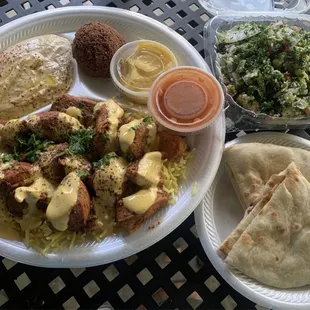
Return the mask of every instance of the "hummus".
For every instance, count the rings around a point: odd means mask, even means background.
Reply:
[[[71,43],[68,39],[55,35],[44,35],[27,40],[12,46],[0,53],[0,119],[6,119],[17,118],[25,115],[54,102],[60,96],[66,93],[72,85],[73,77],[73,65],[72,58]]]

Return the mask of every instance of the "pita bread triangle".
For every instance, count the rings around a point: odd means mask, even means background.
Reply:
[[[238,269],[245,274],[267,285],[279,288],[286,288],[299,287],[305,285],[310,284],[310,184],[297,168],[293,162],[285,171],[283,181],[271,188],[271,196],[261,209],[247,226],[233,245],[225,260],[226,263]],[[261,201],[266,198],[262,196]]]
[[[250,206],[254,206],[263,193],[265,185],[272,175],[277,174],[286,169],[290,163],[295,162],[296,166],[300,169],[305,178],[310,182],[310,152],[299,148],[293,148],[271,144],[255,143],[244,143],[240,144],[236,144],[226,149],[224,153],[225,166],[230,176],[233,185],[240,201],[240,202],[245,210]]]
[[[285,170],[278,174],[272,176],[264,187],[263,193],[261,198],[253,208],[252,207],[248,214],[247,212],[244,217],[238,225],[234,230],[224,241],[219,248],[217,252],[220,257],[226,258],[228,254],[233,246],[237,241],[245,230],[251,223],[257,215],[271,198],[273,193],[289,173],[292,173],[292,169],[296,168],[296,164],[290,164]]]

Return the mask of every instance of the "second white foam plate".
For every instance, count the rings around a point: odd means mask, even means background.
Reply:
[[[224,166],[223,159],[216,176],[212,184],[200,205],[195,211],[195,220],[199,238],[206,253],[211,262],[222,277],[235,289],[244,296],[258,304],[274,310],[289,310],[293,309],[302,310],[306,310],[310,309],[310,285],[293,289],[278,289],[266,286],[247,276],[235,269],[227,266],[217,254],[216,251],[220,244],[233,230],[240,222],[244,215],[244,211],[237,197]],[[225,146],[226,148],[234,144],[255,142],[275,144],[283,146],[303,148],[310,151],[310,141],[290,134],[271,132],[263,132],[246,135],[229,142]]]

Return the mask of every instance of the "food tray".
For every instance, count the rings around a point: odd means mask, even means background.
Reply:
[[[283,12],[284,11],[288,11],[296,13],[303,13],[307,12],[310,8],[310,0],[272,0],[270,5],[272,10],[277,11]],[[222,7],[219,0],[215,1],[209,0],[199,0],[199,2],[203,8],[205,8],[208,12],[214,16],[224,12],[229,11]],[[255,7],[255,1],[251,1],[253,2],[243,7],[243,11],[262,11],[261,5]],[[229,1],[221,1],[224,3]],[[219,4],[213,4],[217,2]],[[261,1],[256,1],[259,2]]]
[[[240,222],[244,215],[244,210],[240,203],[226,170],[224,161],[223,159],[213,183],[205,196],[203,201],[195,211],[195,221],[200,241],[208,257],[213,265],[223,278],[235,289],[247,298],[260,305],[272,310],[306,310],[310,309],[310,285],[288,289],[283,289],[271,287],[263,284],[245,275],[235,268],[229,267],[224,262],[217,254],[216,251],[220,245],[235,228]],[[301,148],[310,151],[310,141],[290,134],[271,132],[260,132],[242,136],[225,144],[225,148],[241,143],[268,143],[283,146]]]
[[[231,96],[227,92],[226,86],[224,84],[221,80],[221,72],[218,60],[217,51],[217,41],[216,37],[218,32],[228,30],[239,24],[242,24],[255,21],[260,24],[267,24],[281,20],[291,25],[298,26],[310,32],[310,16],[303,14],[276,12],[260,13],[252,12],[250,13],[239,13],[221,14],[213,18],[207,22],[204,28],[204,45],[206,58],[206,62],[210,65],[212,72],[220,82],[226,96],[226,107],[227,105],[226,115],[238,129],[248,130],[259,129],[285,129],[289,128],[294,129],[305,129],[310,127],[310,117],[289,118],[283,117],[273,117],[263,113],[256,113],[246,109],[237,104]]]
[[[161,210],[152,218],[147,221],[143,227],[131,235],[125,233],[106,238],[100,243],[89,241],[77,246],[44,256],[40,254],[31,248],[27,248],[22,242],[0,239],[0,255],[13,260],[32,265],[38,266],[60,268],[68,268],[85,267],[109,263],[127,257],[145,249],[165,237],[179,225],[191,214],[202,199],[205,192],[211,184],[218,168],[224,145],[225,131],[223,112],[214,125],[201,134],[189,138],[188,143],[195,150],[195,154],[189,165],[187,178],[181,183],[178,197],[175,204]],[[140,39],[148,39],[157,41],[169,47],[176,56],[179,64],[198,67],[210,71],[203,59],[191,44],[182,37],[163,24],[143,15],[121,9],[93,6],[95,7],[71,7],[37,13],[19,19],[0,27],[0,51],[10,46],[28,38],[41,35],[55,33],[62,35],[72,40],[77,29],[84,24],[100,20],[118,30],[128,42]],[[105,100],[118,95],[110,79],[91,78],[75,69],[74,84],[69,93],[76,96],[88,97],[95,100]],[[198,182],[198,190],[195,195],[192,195],[193,186]],[[45,107],[40,111],[47,111],[50,107]],[[152,230],[148,228],[154,226]]]

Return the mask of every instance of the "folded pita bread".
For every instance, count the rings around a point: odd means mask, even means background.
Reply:
[[[226,263],[238,269],[245,274],[267,285],[282,288],[286,288],[299,287],[305,285],[310,284],[310,184],[296,167],[293,163],[288,169],[284,179],[273,192],[271,197],[268,201],[240,236],[233,246],[225,260]]]
[[[302,149],[286,147],[271,144],[253,143],[244,143],[242,144],[236,144],[225,150],[224,155],[225,164],[235,190],[240,201],[244,209],[246,209],[250,206],[254,206],[264,191],[264,186],[273,174],[277,174],[284,170],[291,162],[295,162],[296,166],[300,169],[305,178],[310,182],[310,152]]]
[[[244,217],[239,224],[231,234],[226,238],[217,251],[218,255],[224,259],[226,258],[234,244],[235,244],[241,235],[250,224],[257,215],[271,198],[274,192],[283,181],[287,175],[292,173],[296,169],[296,165],[292,162],[286,169],[278,174],[272,176],[264,187],[262,197],[254,207],[249,210],[247,214],[246,213]]]

